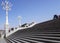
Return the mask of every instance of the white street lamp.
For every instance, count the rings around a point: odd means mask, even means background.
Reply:
[[[21,25],[21,16],[18,16],[19,28]]]
[[[11,2],[10,4],[7,0],[4,2],[2,2],[3,9],[6,11],[6,18],[5,29],[6,35],[8,33],[9,27],[8,16],[8,11],[11,10],[11,5],[12,7]]]

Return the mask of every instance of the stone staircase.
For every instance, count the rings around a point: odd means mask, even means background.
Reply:
[[[7,38],[7,39],[9,42],[10,43],[23,43],[21,42],[26,43],[60,43],[60,32],[56,33],[57,32],[53,33],[48,33],[40,34],[42,33],[35,34],[28,36],[30,35],[22,37],[18,36],[20,37],[11,38]]]
[[[39,23],[34,26],[33,27],[20,30],[19,30],[13,34],[12,34],[6,38],[7,42],[10,43],[60,43],[60,19],[54,19],[56,20],[51,20],[41,23]]]

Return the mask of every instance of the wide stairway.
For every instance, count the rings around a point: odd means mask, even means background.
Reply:
[[[21,30],[18,31],[14,33],[6,38],[5,38],[7,42],[8,43],[60,43],[60,19],[54,19],[56,20],[51,20],[41,23],[39,23],[34,26],[33,27]]]

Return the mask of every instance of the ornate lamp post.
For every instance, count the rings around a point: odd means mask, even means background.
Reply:
[[[7,0],[4,2],[2,2],[3,9],[6,11],[6,18],[5,29],[5,33],[7,36],[9,28],[8,16],[8,11],[11,10],[11,2],[10,4]]]
[[[21,16],[18,16],[19,28],[21,25]]]

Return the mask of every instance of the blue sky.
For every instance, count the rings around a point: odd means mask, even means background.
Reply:
[[[18,16],[21,16],[21,22],[23,24],[28,22],[28,23],[33,21],[35,21],[35,22],[43,22],[52,19],[53,18],[53,16],[55,14],[59,15],[60,14],[60,0],[7,0],[10,1],[14,5],[11,7],[11,11],[9,11],[9,25],[10,27],[15,27],[18,26]],[[3,10],[1,4],[2,3],[2,0],[0,0],[0,29],[4,29],[4,24],[5,24],[5,10]],[[4,0],[3,0],[4,1]]]

